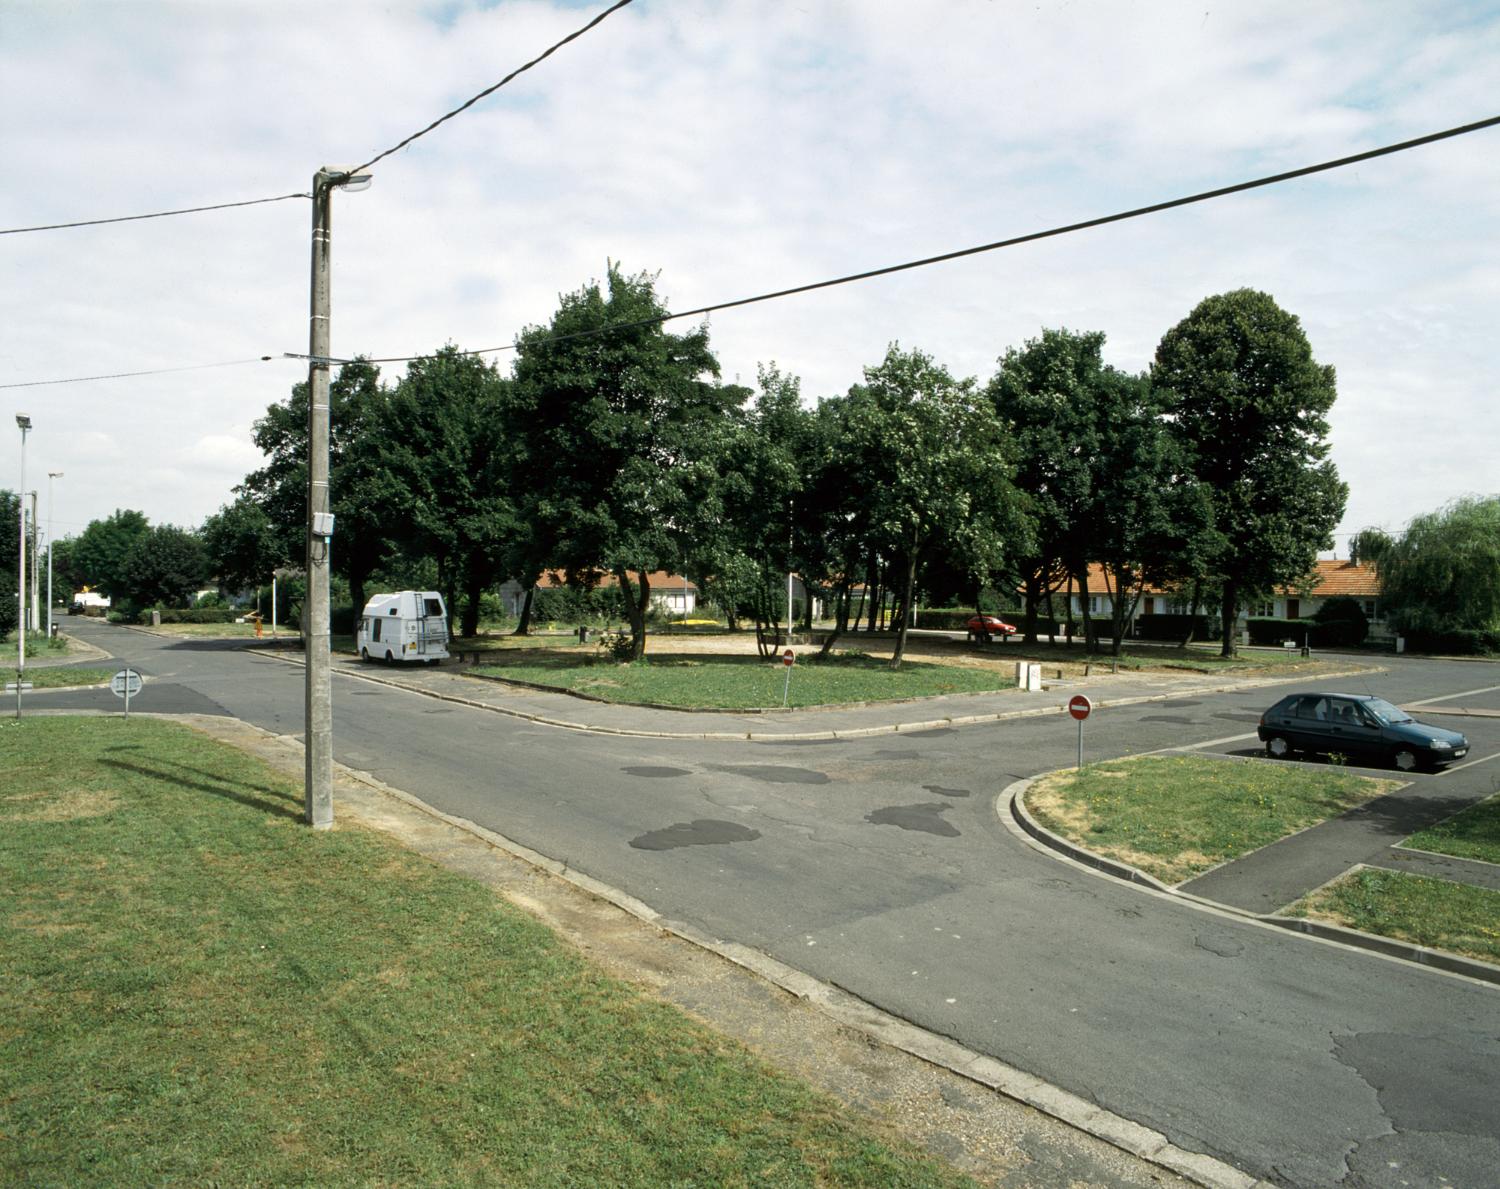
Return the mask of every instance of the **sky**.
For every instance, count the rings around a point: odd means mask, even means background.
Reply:
[[[395,356],[503,346],[617,261],[629,272],[651,271],[670,309],[688,309],[1006,238],[1341,156],[1500,114],[1500,4],[1420,3],[927,0],[636,1],[529,72],[376,166],[370,190],[334,196],[332,353]],[[937,266],[710,316],[709,333],[725,378],[752,384],[761,361],[800,376],[806,401],[844,392],[895,343],[928,352],[956,374],[988,381],[1003,353],[1054,326],[1106,334],[1105,360],[1129,371],[1148,368],[1160,337],[1208,295],[1251,286],[1299,317],[1318,360],[1337,369],[1331,455],[1351,491],[1334,552],[1366,525],[1393,529],[1462,495],[1500,493],[1495,328],[1500,325],[1500,128],[1305,180]],[[530,0],[304,4],[280,0],[0,0],[0,230],[306,192],[318,167],[367,161],[487,87],[607,6]],[[19,486],[22,447],[10,413],[29,414],[26,487],[42,491],[41,524],[61,539],[119,508],[139,509],[154,523],[199,525],[259,463],[251,425],[305,376],[307,347],[310,204],[302,198],[231,210],[0,237],[0,488]],[[175,367],[171,374],[41,385],[35,382]]]

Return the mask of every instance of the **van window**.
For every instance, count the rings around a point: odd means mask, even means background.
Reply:
[[[424,600],[425,608],[425,615],[430,617],[442,615],[442,609],[440,600],[435,598],[428,598]]]
[[[382,619],[375,617],[371,619],[372,629],[370,634],[372,642],[377,642],[381,640],[381,629]]]

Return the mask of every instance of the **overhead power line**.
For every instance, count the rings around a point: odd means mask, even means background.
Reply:
[[[265,362],[274,359],[270,354],[253,358],[224,361],[213,363],[75,377],[69,378],[0,384],[0,389],[12,389],[67,384],[108,379],[149,376],[243,365],[258,362]]]
[[[272,197],[133,215],[6,229],[0,229],[0,235],[6,235],[84,227],[152,219],[280,202],[292,199],[309,199],[311,194],[300,192]]]
[[[618,0],[607,9],[601,12],[583,26],[563,38],[492,85],[390,148],[383,151],[362,164],[349,170],[350,174],[360,173],[387,157],[401,150],[447,121],[455,117],[509,83],[521,74],[531,69],[563,47],[587,33],[616,12],[630,4],[633,0]]]
[[[1056,237],[1253,190],[1387,156],[1500,125],[1500,115],[1385,146],[1299,168],[1085,220],[900,263],[667,314],[539,340],[540,344],[561,342],[694,317],[870,279]],[[518,349],[517,342],[503,346],[467,351],[462,354],[482,355]],[[424,355],[369,358],[372,363],[409,362]],[[291,359],[305,356],[287,354]]]
[[[562,48],[591,30],[617,11],[627,6],[633,0],[618,0],[581,27],[560,40],[498,81],[420,130],[347,172],[351,174],[362,172],[387,157],[397,152],[500,89]],[[205,206],[167,210],[143,214],[4,229],[0,229],[0,235],[57,230],[160,218],[278,202],[294,198],[309,199],[311,194],[300,192],[286,195]]]

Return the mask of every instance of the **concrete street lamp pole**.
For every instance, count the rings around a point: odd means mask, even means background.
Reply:
[[[30,614],[29,625],[33,633],[41,629],[41,618],[39,610],[39,556],[41,544],[38,516],[38,492],[32,489],[29,493],[31,504],[31,533],[32,583],[30,595]]]
[[[27,434],[31,428],[31,419],[26,414],[16,414],[16,422],[21,431],[21,479],[18,491],[18,517],[20,524],[19,543],[18,592],[17,619],[18,639],[16,689],[16,719],[22,718],[22,687],[24,683],[25,660],[26,624],[25,604],[26,588],[25,562],[26,558],[25,475]]]
[[[306,562],[307,587],[302,618],[305,654],[305,818],[314,829],[329,829],[333,823],[332,784],[332,735],[329,589],[329,559],[333,531],[329,487],[329,391],[331,296],[331,194],[336,187],[357,190],[367,188],[371,176],[326,166],[313,175],[308,399],[308,507]]]
[[[64,476],[63,472],[48,472],[48,520],[47,531],[48,553],[47,592],[47,638],[51,640],[53,633],[53,553],[54,549],[53,524],[53,481]]]

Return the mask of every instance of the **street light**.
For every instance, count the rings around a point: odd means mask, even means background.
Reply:
[[[53,633],[53,562],[54,540],[52,528],[53,520],[53,481],[64,476],[63,472],[48,472],[48,522],[46,535],[48,544],[47,603],[47,638],[51,640]]]
[[[25,568],[26,546],[25,513],[25,465],[27,436],[32,426],[30,417],[24,414],[16,414],[16,422],[21,431],[21,480],[18,491],[18,517],[20,524],[19,543],[18,592],[18,639],[16,693],[16,718],[20,719],[22,715],[22,687],[24,683],[26,626],[25,619],[25,601],[26,587]]]
[[[327,829],[333,825],[331,675],[329,628],[329,557],[333,527],[329,491],[329,390],[331,295],[331,194],[337,188],[358,191],[368,188],[373,176],[327,165],[313,175],[308,404],[307,590],[302,614],[305,656],[305,772],[304,805],[306,820],[315,829]]]

